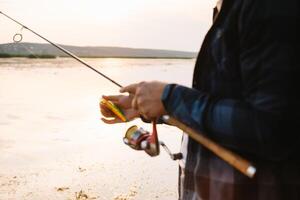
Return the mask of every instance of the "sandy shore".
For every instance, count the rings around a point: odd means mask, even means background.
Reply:
[[[55,199],[69,200],[94,199],[114,200],[143,199],[162,199],[168,200],[177,198],[177,175],[178,164],[168,158],[167,154],[163,150],[159,157],[151,158],[142,152],[136,152],[123,144],[122,139],[124,133],[132,124],[137,124],[151,131],[151,125],[144,124],[138,120],[127,124],[108,126],[99,121],[100,117],[98,106],[98,101],[102,94],[118,93],[118,89],[71,60],[28,60],[24,61],[7,59],[0,61],[0,199],[26,200]],[[153,61],[145,60],[94,59],[89,61],[96,65],[104,66],[101,70],[125,84],[141,80],[159,79],[167,81],[182,81],[183,72],[191,76],[193,62],[188,60],[157,60]],[[181,133],[177,129],[166,126],[158,126],[159,136],[176,153],[179,149]],[[125,79],[123,74],[127,74]]]

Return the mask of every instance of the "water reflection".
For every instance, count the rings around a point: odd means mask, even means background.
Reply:
[[[156,195],[163,197],[162,199],[175,199],[177,183],[177,164],[169,159],[163,151],[161,157],[151,158],[142,152],[135,152],[123,144],[122,137],[126,129],[133,124],[137,124],[151,130],[151,125],[144,124],[139,120],[126,124],[108,126],[100,122],[100,117],[98,105],[99,99],[103,94],[118,94],[118,88],[93,72],[85,68],[71,59],[66,58],[53,60],[12,58],[14,59],[0,59],[0,170],[1,199],[41,199],[46,196],[50,199],[60,199],[73,198],[74,193],[83,189],[102,199],[111,199],[115,196],[129,191],[135,185],[137,194],[134,199],[154,199]],[[88,62],[123,85],[144,80],[158,80],[189,85],[195,60],[133,59],[87,59]],[[174,128],[160,126],[158,128],[161,138],[175,151],[179,150],[180,132]],[[64,186],[71,188],[63,194],[57,194],[53,188]],[[83,172],[79,172],[78,167],[87,169]]]

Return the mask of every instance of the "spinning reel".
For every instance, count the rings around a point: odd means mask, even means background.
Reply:
[[[123,139],[124,143],[132,148],[132,149],[137,150],[142,150],[146,152],[149,156],[154,157],[159,155],[160,153],[160,144],[170,156],[172,160],[178,160],[182,159],[182,154],[180,153],[176,154],[172,154],[168,147],[161,141],[159,141],[158,136],[156,125],[155,121],[152,122],[153,128],[152,133],[149,132],[143,129],[136,126],[132,126],[127,130],[125,135]],[[125,116],[121,110],[114,104],[110,101],[103,98],[99,104],[103,105],[111,111],[113,114],[124,122],[128,121],[127,120]]]
[[[137,150],[144,150],[149,156],[153,157],[159,155],[160,151],[158,139],[156,126],[156,122],[153,122],[153,130],[152,134],[151,134],[142,128],[138,128],[137,126],[133,126],[128,129],[123,139],[124,143],[132,148],[132,149]]]
[[[168,147],[164,144],[164,142],[158,140],[158,136],[157,132],[156,123],[154,120],[152,123],[153,124],[153,128],[152,133],[150,133],[142,128],[138,128],[137,126],[133,126],[128,129],[123,139],[124,143],[132,148],[132,149],[137,150],[142,150],[146,152],[149,156],[154,157],[159,155],[160,153],[160,144],[170,156],[171,160],[178,160],[182,159],[182,154],[180,153],[176,154],[172,154]]]

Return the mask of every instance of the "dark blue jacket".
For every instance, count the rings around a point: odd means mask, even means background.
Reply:
[[[197,143],[191,139],[189,141],[184,184],[183,199],[194,199],[196,195],[198,199],[216,200],[220,199],[255,200],[300,199],[300,133],[298,125],[300,125],[300,86],[300,45],[299,41],[300,33],[299,0],[224,0],[222,8],[212,27],[206,36],[199,54],[194,72],[193,89],[178,85],[172,89],[170,85],[163,91],[168,98],[163,101],[168,113],[186,124],[198,130],[203,131],[213,140],[252,161],[258,169],[255,179],[249,179],[238,172]]]

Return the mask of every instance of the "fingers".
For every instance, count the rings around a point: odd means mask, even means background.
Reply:
[[[104,104],[100,103],[100,109],[101,113],[104,117],[103,116],[101,119],[104,123],[109,124],[113,124],[122,122],[121,121],[121,120],[117,118],[115,118],[115,114],[109,109]],[[111,119],[108,119],[104,118],[105,117],[109,118]]]
[[[137,110],[131,108],[132,102],[133,97],[134,99],[134,94],[129,94],[131,95],[114,95],[106,96],[108,95],[103,95],[102,98],[111,102],[120,108],[123,112],[126,117],[127,120],[131,120],[135,118],[139,117],[139,112],[138,114]],[[108,124],[112,124],[121,123],[124,122],[118,118],[107,106],[107,105],[100,103],[100,108],[101,112],[104,117],[100,119],[105,123]],[[126,88],[124,91],[134,91],[133,87],[135,87],[132,84],[131,86]]]
[[[109,100],[115,104],[121,109],[122,109],[126,116],[126,111],[130,110],[134,110],[134,114],[138,113],[138,116],[142,115],[145,118],[151,119],[160,116],[163,112],[161,108],[162,103],[160,99],[161,95],[161,89],[166,84],[158,82],[143,82],[139,83],[133,84],[127,86],[120,89],[120,92],[123,93],[128,92],[129,96],[122,95],[108,96],[104,95],[103,98]],[[108,124],[119,123],[118,119],[103,119],[103,121]],[[105,117],[115,117],[115,116],[103,108],[103,112]]]
[[[122,95],[110,95],[106,96],[108,95],[103,95],[102,97],[107,100],[113,101],[117,101],[121,96]]]
[[[154,120],[152,119],[147,116],[143,114],[139,115],[142,116],[142,120],[148,122],[150,122]]]
[[[131,94],[135,94],[136,92],[136,90],[139,84],[132,84],[130,85],[129,85],[120,89],[120,92],[123,93],[127,92]]]
[[[116,118],[111,119],[101,118],[102,121],[107,124],[111,124],[122,123],[122,121],[120,119]]]
[[[146,119],[150,119],[146,116],[150,113],[148,112],[146,112],[142,103],[143,101],[143,99],[139,98],[136,96],[135,96],[132,101],[132,108],[136,110],[136,111]]]
[[[131,105],[133,109],[138,110],[138,104],[137,99],[138,99],[135,95],[132,101],[132,104]]]
[[[120,99],[122,96],[123,95],[108,95],[110,96],[103,95],[102,98],[106,100],[108,100],[114,103],[114,104],[118,104]]]
[[[140,116],[138,112],[136,110],[132,109],[129,109],[124,111],[124,115],[126,116],[127,122],[139,117]],[[115,116],[104,116],[109,118],[101,118],[101,119],[104,123],[109,124],[124,123],[124,122]]]
[[[146,116],[150,113],[146,111],[145,108],[144,102],[143,98],[139,98],[138,96],[135,96],[132,102],[132,108],[134,109],[138,112],[145,118],[147,118]]]
[[[102,115],[106,117],[111,117],[115,115],[105,106],[106,105],[101,104],[100,105],[100,111]]]

